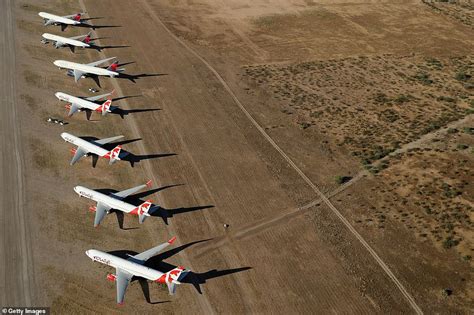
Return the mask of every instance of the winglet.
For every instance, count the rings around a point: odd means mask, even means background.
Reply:
[[[175,236],[169,240],[168,243],[171,244],[176,240],[176,236]]]
[[[146,184],[147,187],[151,187],[152,183],[152,180],[151,179],[147,181]]]

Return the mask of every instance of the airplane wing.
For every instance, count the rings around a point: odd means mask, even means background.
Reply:
[[[71,165],[75,164],[78,160],[88,153],[88,151],[78,146],[73,157],[70,163],[70,165]]]
[[[117,303],[122,304],[124,300],[124,296],[127,288],[133,276],[133,275],[125,271],[118,268],[116,268],[116,278],[117,298]]]
[[[115,57],[110,57],[112,58],[107,58],[102,60],[96,61],[85,65],[90,66],[91,66],[95,67],[100,65],[106,62],[117,58]]]
[[[143,185],[137,186],[129,189],[114,193],[112,195],[121,199],[126,198],[126,197],[139,191],[148,186],[145,184]]]
[[[81,40],[88,36],[90,34],[85,34],[87,35],[82,35],[71,37],[70,38],[70,39],[77,40]]]
[[[87,13],[88,12],[79,12],[81,13],[71,14],[73,15],[62,16],[62,18],[71,19],[73,19],[76,15],[77,17],[77,14],[81,15],[81,17]]]
[[[78,82],[80,78],[81,78],[84,73],[85,72],[79,71],[81,70],[74,69],[73,72],[74,72],[74,76],[75,82]]]
[[[70,107],[70,109],[68,115],[69,116],[71,116],[81,108],[77,105],[78,104],[72,103]]]
[[[169,293],[170,295],[174,295],[176,291],[177,285],[174,283],[172,282],[167,285],[168,287]]]
[[[65,45],[64,44],[64,43],[58,40],[57,40],[55,44],[54,43],[55,48],[59,48]]]
[[[124,137],[125,136],[122,135],[118,136],[96,140],[93,142],[99,145],[103,145],[108,143],[113,142]]]
[[[100,202],[97,203],[95,214],[96,212],[94,223],[94,227],[98,226],[107,214],[107,212],[112,208]]]
[[[108,93],[100,95],[93,96],[85,98],[86,100],[90,101],[94,102],[92,101],[97,101],[110,95],[112,95],[112,91],[111,93]]]
[[[166,242],[155,247],[138,254],[130,257],[128,260],[132,260],[134,262],[143,264],[150,258],[156,255],[161,251],[170,245],[175,241],[176,237],[173,237],[173,238]]]

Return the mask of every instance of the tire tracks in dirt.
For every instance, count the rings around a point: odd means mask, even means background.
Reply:
[[[161,25],[169,34],[172,37],[188,51],[203,63],[214,75],[248,119],[261,134],[272,146],[313,190],[340,220],[353,235],[366,249],[373,258],[395,285],[402,294],[413,309],[418,314],[422,314],[422,311],[413,298],[403,285],[393,273],[386,263],[380,257],[375,251],[342,214],[307,176],[303,172],[264,130],[246,109],[231,89],[227,83],[213,67],[202,57],[194,50],[172,32],[161,20],[156,14],[150,5],[147,0],[140,0],[140,3],[146,8],[153,20]]]
[[[154,174],[152,167],[150,162],[144,161],[143,168],[144,166],[144,175],[151,179],[155,184],[161,183]],[[205,295],[201,295],[198,300],[204,313],[209,314],[213,314],[214,312],[212,307],[209,301]],[[141,136],[138,129],[138,125],[133,117],[128,117],[127,122],[128,126],[131,128],[132,134],[135,138],[141,138]],[[125,95],[122,90],[116,78],[109,81],[113,86],[118,93],[118,95]],[[192,270],[193,268],[191,262],[184,251],[179,253],[183,260],[185,265]],[[84,12],[88,12],[83,0],[79,0],[80,7]],[[141,152],[146,152],[145,147],[142,141],[140,141],[136,144],[139,146]],[[153,236],[151,227],[149,225],[145,227],[150,235],[150,239],[155,239]],[[167,228],[173,235],[176,235],[175,229],[168,225]],[[101,50],[99,53],[101,57],[105,59],[106,57],[105,53]],[[123,99],[124,103],[127,103],[127,99]],[[97,35],[98,35],[97,29],[96,31]]]
[[[2,116],[2,121],[0,129],[0,144],[2,148],[0,155],[1,167],[0,173],[3,181],[1,188],[0,202],[1,206],[0,210],[3,240],[1,251],[2,255],[0,292],[0,305],[21,306],[31,306],[34,300],[35,278],[34,278],[32,253],[28,223],[25,212],[26,207],[25,192],[25,176],[23,172],[24,166],[20,124],[17,106],[16,71],[15,36],[14,1],[6,0],[0,2],[0,18],[2,25],[1,30],[0,57],[1,63],[0,67],[1,85],[0,91]]]

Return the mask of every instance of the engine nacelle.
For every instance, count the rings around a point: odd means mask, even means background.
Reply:
[[[114,282],[116,281],[116,275],[112,274],[108,274],[107,276],[107,280]]]

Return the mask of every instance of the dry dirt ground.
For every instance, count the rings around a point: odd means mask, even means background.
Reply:
[[[449,17],[457,20],[464,24],[474,28],[474,4],[472,0],[468,0],[446,1],[435,1],[425,0],[424,3],[432,8],[436,12],[443,14]]]
[[[360,127],[370,118],[377,130],[364,141],[381,146],[404,145],[470,113],[473,29],[416,1],[289,1],[71,1],[50,0],[40,3],[26,0],[15,3],[18,105],[26,162],[29,223],[33,247],[36,301],[58,313],[111,312],[241,313],[245,312],[358,313],[406,313],[415,310],[403,292],[408,293],[425,313],[468,312],[472,307],[472,265],[463,258],[472,254],[472,244],[466,240],[472,227],[472,173],[471,133],[472,120],[439,138],[438,147],[428,146],[388,158],[388,166],[373,174],[364,172],[361,157],[373,162],[387,154],[365,156]],[[190,284],[181,285],[175,297],[169,297],[165,288],[134,281],[128,289],[124,308],[115,306],[115,284],[106,281],[106,274],[114,271],[90,261],[83,252],[91,247],[107,251],[142,251],[173,236],[178,235],[177,249],[161,256],[169,263],[183,265],[195,271],[202,295]],[[82,79],[78,85],[51,64],[55,58],[85,62],[116,55],[130,73],[143,75],[136,81],[101,79],[104,92],[115,88],[118,106],[128,111],[126,115],[93,116],[93,122],[76,113],[65,127],[46,123],[47,116],[65,117],[65,108],[54,96],[56,90],[85,96],[94,82]],[[92,188],[122,189],[142,183],[151,178],[156,188],[147,195],[168,211],[169,226],[156,216],[139,226],[136,218],[126,216],[123,231],[112,213],[97,230],[92,227],[93,214],[86,212],[89,205],[71,190],[77,183]],[[42,27],[37,11],[74,12],[87,9],[96,25],[118,26],[97,29],[100,45],[131,46],[73,53],[67,49],[55,50],[40,43],[41,32],[59,33],[58,29]],[[69,146],[58,136],[63,130],[81,136],[106,137],[121,134],[136,141],[124,144],[124,148],[143,157],[133,168],[125,162],[110,167],[102,160],[94,170],[87,159],[70,168]],[[404,290],[400,290],[330,207],[307,182],[313,183],[321,189],[393,272]],[[352,176],[359,179],[336,192],[336,175]],[[417,181],[428,164],[447,186],[441,186],[431,173],[425,173],[426,181]],[[71,36],[86,32],[82,29],[69,29],[62,34]],[[426,199],[406,186],[433,193]],[[454,290],[451,296],[442,295],[445,287]],[[344,111],[354,116],[344,124]],[[153,260],[152,267],[170,268]],[[422,202],[435,209],[429,214]],[[344,141],[350,133],[355,142]],[[448,236],[450,246],[441,246]],[[466,77],[454,78],[461,70]],[[416,129],[408,124],[419,120]],[[433,121],[440,123],[428,130]],[[388,131],[382,126],[394,124]],[[314,69],[300,68],[310,64]]]

